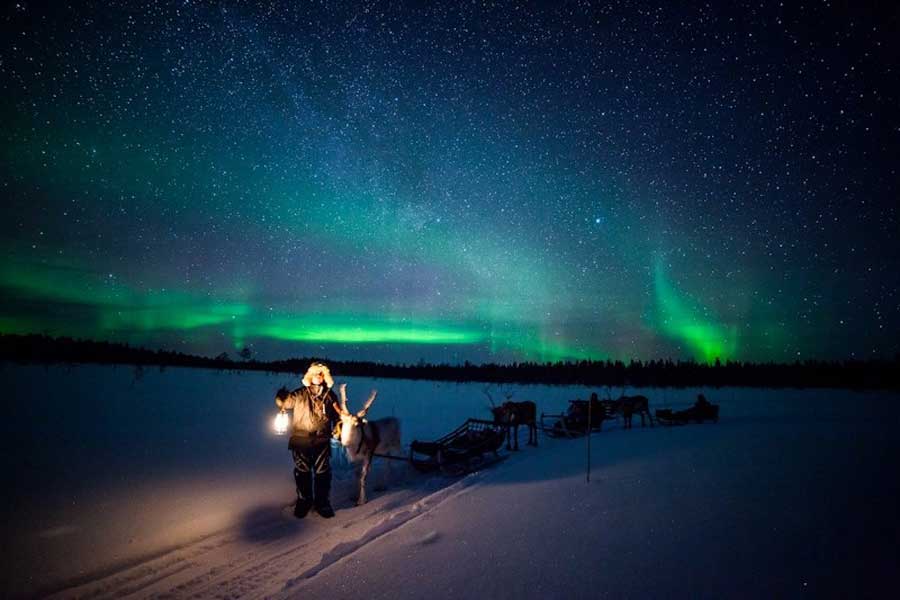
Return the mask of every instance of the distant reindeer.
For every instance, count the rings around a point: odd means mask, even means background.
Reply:
[[[531,401],[514,402],[510,400],[514,393],[505,394],[507,401],[499,406],[494,405],[492,398],[486,388],[484,392],[488,397],[491,404],[490,409],[493,415],[495,424],[506,425],[507,441],[507,450],[518,450],[518,425],[528,425],[529,437],[528,445],[538,446],[536,419],[537,421],[536,404]],[[515,448],[511,448],[511,436],[514,440]]]
[[[372,390],[368,399],[361,410],[354,415],[350,413],[347,405],[346,384],[341,384],[339,388],[341,405],[333,404],[341,419],[341,444],[346,450],[350,462],[361,462],[359,474],[359,492],[357,505],[362,505],[366,503],[365,483],[375,454],[383,454],[397,456],[402,455],[400,428],[400,421],[392,416],[372,421],[365,420],[365,415],[376,398],[377,390]],[[390,473],[390,463],[388,462],[388,470]]]
[[[625,396],[623,387],[623,392],[618,399],[610,401],[615,411],[622,415],[624,424],[623,428],[628,429],[632,428],[632,417],[636,412],[640,415],[642,423],[642,427],[645,427],[645,414],[650,423],[650,427],[654,426],[653,418],[649,410],[649,399],[643,395]]]

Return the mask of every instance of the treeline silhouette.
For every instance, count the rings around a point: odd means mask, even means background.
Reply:
[[[900,355],[891,360],[799,361],[792,363],[757,363],[730,361],[709,364],[692,361],[652,360],[645,362],[634,360],[627,363],[616,361],[519,362],[510,364],[472,364],[467,361],[463,365],[433,364],[390,365],[366,361],[342,361],[312,356],[265,362],[255,360],[248,348],[239,353],[241,360],[233,360],[224,352],[213,358],[162,350],[150,350],[125,344],[38,335],[0,334],[0,360],[23,364],[30,363],[50,364],[59,363],[127,364],[139,367],[158,366],[162,369],[168,366],[274,372],[303,373],[312,360],[325,360],[336,374],[348,376],[465,382],[573,384],[643,387],[805,387],[861,389],[900,389]]]

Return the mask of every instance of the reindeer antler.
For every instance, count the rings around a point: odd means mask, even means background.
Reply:
[[[338,412],[344,414],[349,414],[348,405],[347,407],[346,383],[341,383],[339,386],[339,390],[341,403]]]
[[[357,412],[357,416],[361,418],[365,415],[377,396],[377,390],[373,389],[371,392],[369,397],[365,403],[361,411]]]
[[[495,408],[496,406],[493,401],[492,397],[488,390],[490,389],[486,386],[486,387],[482,388],[482,392],[487,396],[489,401],[492,408]]]

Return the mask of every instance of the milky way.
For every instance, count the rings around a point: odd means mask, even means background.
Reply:
[[[105,339],[206,354],[250,348],[263,359],[312,354],[345,359],[434,362],[657,358],[776,360],[893,357],[899,350],[897,158],[900,154],[899,15],[812,3],[804,8],[766,2],[719,8],[715,3],[465,3],[259,2],[21,2],[5,6],[0,59],[3,203],[0,331]]]

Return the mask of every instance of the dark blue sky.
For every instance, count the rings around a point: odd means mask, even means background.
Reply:
[[[7,257],[0,273],[0,330],[108,339],[208,354],[249,346],[264,358],[306,354],[384,361],[463,361],[583,358],[672,358],[774,360],[892,357],[900,350],[898,283],[898,11],[836,5],[593,3],[360,3],[106,2],[44,3],[22,1],[5,6],[0,62],[3,157],[0,182],[7,217],[0,225],[0,241]]]

